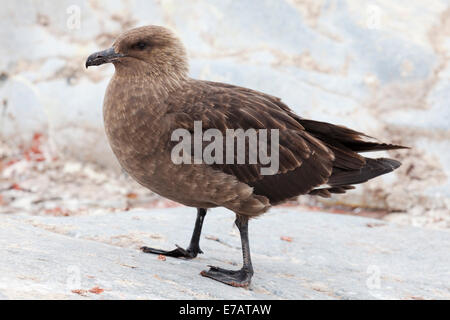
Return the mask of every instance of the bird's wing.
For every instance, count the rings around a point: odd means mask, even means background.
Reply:
[[[201,121],[203,131],[210,129],[218,129],[224,137],[225,144],[226,129],[254,129],[259,133],[261,129],[268,129],[268,142],[271,138],[270,129],[278,129],[279,139],[279,168],[277,173],[272,175],[263,175],[261,169],[268,166],[261,163],[259,157],[256,164],[250,164],[246,156],[246,164],[237,164],[237,155],[234,149],[234,163],[230,164],[210,164],[213,168],[234,176],[240,181],[252,186],[255,194],[266,196],[274,204],[310,191],[315,187],[325,183],[332,172],[334,154],[327,146],[304,130],[303,126],[291,114],[289,108],[281,106],[273,101],[272,97],[248,89],[220,84],[198,81],[193,81],[184,90],[171,95],[167,102],[168,108],[166,115],[162,120],[169,136],[175,129],[184,129],[194,133],[194,121]],[[167,141],[173,147],[177,142]]]

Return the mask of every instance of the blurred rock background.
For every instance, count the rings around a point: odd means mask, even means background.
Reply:
[[[160,200],[122,174],[107,144],[102,124],[102,102],[106,86],[114,70],[112,65],[86,71],[83,64],[90,53],[109,47],[120,33],[132,27],[155,24],[171,27],[182,39],[191,58],[191,77],[231,83],[266,92],[281,98],[301,116],[348,126],[388,142],[406,145],[413,149],[382,153],[372,156],[388,156],[401,160],[404,164],[398,171],[357,187],[356,191],[324,201],[303,196],[299,201],[303,204],[332,207],[343,206],[353,208],[354,214],[369,210],[391,213],[383,218],[402,223],[441,228],[450,228],[450,187],[449,176],[450,152],[450,2],[443,0],[360,1],[356,0],[251,0],[241,1],[219,0],[132,0],[48,1],[28,0],[14,1],[0,0],[0,23],[0,212],[66,215],[97,210],[123,209],[132,206],[155,206]]]

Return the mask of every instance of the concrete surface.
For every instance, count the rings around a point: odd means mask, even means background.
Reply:
[[[251,287],[247,290],[230,287],[200,276],[199,274],[208,264],[237,269],[241,263],[240,241],[237,230],[233,226],[234,214],[224,209],[212,209],[206,217],[201,244],[204,254],[191,261],[168,258],[164,261],[156,256],[141,253],[138,248],[143,245],[172,249],[176,243],[184,247],[188,243],[195,218],[195,209],[180,207],[169,209],[142,210],[86,216],[56,217],[19,215],[0,216],[0,299],[231,299],[450,299],[450,233],[446,231],[429,230],[392,224],[372,219],[282,208],[273,209],[265,216],[250,222],[250,237],[255,273]]]

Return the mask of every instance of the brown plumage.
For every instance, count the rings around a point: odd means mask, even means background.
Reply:
[[[248,246],[247,229],[248,219],[262,214],[272,206],[302,194],[307,194],[329,197],[331,193],[344,193],[354,185],[392,171],[401,165],[398,161],[387,159],[371,159],[360,156],[358,152],[398,149],[404,147],[379,143],[363,134],[341,126],[300,118],[278,98],[256,91],[227,84],[196,80],[188,77],[188,65],[185,50],[180,41],[167,29],[155,25],[131,30],[120,36],[111,49],[91,55],[85,66],[98,65],[110,62],[114,64],[116,71],[108,87],[104,102],[104,117],[106,132],[113,151],[123,168],[137,181],[157,194],[188,206],[199,208],[195,231],[188,250],[178,248],[170,252],[149,248],[143,248],[144,252],[159,253],[179,257],[191,258],[202,252],[198,244],[203,220],[207,208],[222,206],[234,211],[237,216],[236,222],[241,232],[244,256],[244,268],[238,271],[229,271],[214,267],[201,274],[225,283],[238,286],[248,286],[253,273]],[[171,151],[176,143],[171,141],[171,132],[181,128],[193,133],[195,121],[202,121],[203,130],[214,128],[225,134],[227,129],[279,129],[279,171],[274,175],[261,175],[262,164],[174,164],[171,160]]]

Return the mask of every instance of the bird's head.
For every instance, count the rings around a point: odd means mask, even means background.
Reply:
[[[118,73],[126,75],[135,74],[152,77],[165,76],[172,76],[178,78],[182,78],[188,75],[188,66],[186,54],[184,47],[180,40],[169,30],[163,27],[157,26],[146,26],[127,31],[118,37],[111,48],[93,54],[89,56],[86,62],[86,69],[90,66],[97,66],[109,63],[113,63]]]

